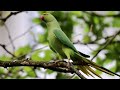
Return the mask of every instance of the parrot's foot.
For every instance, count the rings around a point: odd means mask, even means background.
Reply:
[[[60,62],[66,62],[63,60],[55,60],[54,63],[56,63],[56,64]]]
[[[71,60],[68,60],[67,65],[67,66],[69,69],[72,65],[73,64],[69,61]]]

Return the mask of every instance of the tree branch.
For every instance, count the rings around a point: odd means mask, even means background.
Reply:
[[[40,61],[26,60],[15,60],[13,61],[0,61],[0,67],[5,67],[5,68],[9,67],[22,66],[26,66],[41,67],[47,69],[49,69],[60,72],[69,73],[73,73],[77,74],[80,78],[85,79],[84,75],[83,77],[82,75],[77,69],[73,68],[73,65],[71,64],[68,65],[68,62],[63,61],[59,60],[47,62]]]
[[[0,19],[1,20],[5,22],[7,21],[7,19],[13,15],[15,15],[24,11],[18,11],[16,12],[11,12],[6,18]]]
[[[120,34],[120,29],[115,35],[114,34],[112,38],[111,36],[111,39],[107,41],[105,45],[100,49],[98,51],[93,57],[91,60],[92,60],[104,49],[109,45],[118,34]]]
[[[70,72],[73,73],[72,71],[66,68],[67,67],[67,63],[62,61],[58,63],[56,62],[41,62],[29,60],[16,60],[12,61],[0,61],[0,67],[6,67],[4,68],[8,67],[21,66],[28,66],[41,67],[47,69],[49,69],[61,72],[70,73]]]
[[[70,63],[71,65],[70,64],[70,69],[74,71],[74,73],[75,73],[82,79],[87,79],[78,71],[80,70],[75,69],[72,63]],[[69,67],[68,66],[68,68],[69,68]]]

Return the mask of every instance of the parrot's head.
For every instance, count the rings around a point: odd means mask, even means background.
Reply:
[[[39,18],[42,20],[47,23],[47,22],[51,22],[51,21],[55,20],[54,16],[49,13],[45,13]]]

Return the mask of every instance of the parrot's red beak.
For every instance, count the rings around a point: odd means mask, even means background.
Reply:
[[[44,21],[44,16],[40,16],[40,19]]]

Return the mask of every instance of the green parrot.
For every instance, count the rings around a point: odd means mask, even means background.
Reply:
[[[81,70],[83,73],[89,76],[89,75],[93,77],[95,77],[90,73],[92,73],[100,78],[103,78],[100,75],[95,72],[93,68],[97,69],[103,72],[113,76],[116,75],[120,77],[120,75],[117,74],[105,68],[100,66],[93,62],[87,59],[87,57],[89,57],[88,55],[84,54],[81,52],[77,51],[73,44],[70,40],[62,30],[58,22],[54,16],[52,14],[48,13],[43,13],[43,15],[41,15],[40,19],[45,22],[48,30],[48,41],[50,49],[56,53],[57,53],[57,54],[61,60],[64,59],[72,60],[73,62],[77,62],[81,64],[82,65],[77,65],[77,69]],[[85,79],[85,77],[80,77],[83,79]]]

